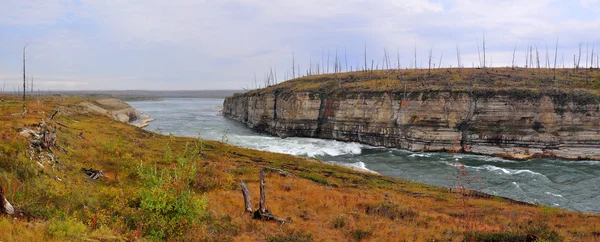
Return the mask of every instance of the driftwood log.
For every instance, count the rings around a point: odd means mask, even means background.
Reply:
[[[269,220],[276,221],[281,223],[290,222],[283,219],[277,217],[270,213],[266,206],[266,193],[264,184],[265,184],[264,176],[266,169],[262,169],[260,172],[260,195],[259,208],[253,212],[250,195],[247,187],[244,181],[241,182],[241,188],[244,199],[245,211],[251,214],[253,219],[257,219],[269,221]]]

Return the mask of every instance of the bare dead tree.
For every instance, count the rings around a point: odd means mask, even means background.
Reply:
[[[366,73],[367,69],[367,50],[366,43],[365,41],[364,50],[364,70]]]
[[[295,79],[296,78],[295,71],[296,73],[295,64],[295,59],[294,52],[292,52],[292,79]]]
[[[549,56],[547,43],[545,43],[545,50],[546,50],[545,54],[545,58],[544,62],[545,64],[545,68],[549,68]]]
[[[530,56],[529,57],[530,63],[530,67],[533,68],[534,68],[533,52],[533,46],[530,46],[530,50],[529,52]]]
[[[586,68],[590,67],[588,65],[589,61],[588,63],[589,57],[589,43],[586,43],[586,56],[585,60],[586,64],[585,63],[585,68]]]
[[[397,49],[397,64],[396,69],[399,70],[400,70],[400,59],[399,50],[399,46]]]
[[[457,61],[458,68],[461,69],[462,67],[461,58],[460,51],[460,47],[458,42],[455,43],[456,47]]]
[[[528,62],[529,64],[529,46],[527,46],[526,51],[526,56],[525,54],[526,58],[525,63],[525,68],[528,68],[529,67]]]
[[[417,46],[415,42],[414,55],[414,68],[416,71],[417,67]]]
[[[347,53],[346,46],[344,46],[344,52],[345,64],[345,68],[346,72],[348,72],[348,68]]]
[[[515,44],[512,57],[512,68],[514,71],[515,67],[515,57],[517,45]]]
[[[429,76],[431,71],[432,57],[432,49],[431,47],[429,51],[428,62],[428,74]]]
[[[480,49],[478,41],[477,42],[477,47],[478,55],[479,65],[481,68],[482,64],[481,59]]]
[[[277,70],[275,65],[274,68],[274,82],[276,86],[278,83]]]
[[[540,63],[539,52],[537,46],[536,47],[536,58],[537,62],[538,76],[540,73]]]
[[[575,68],[578,69],[579,69],[580,65],[581,56],[582,46],[582,42],[580,42],[579,45],[579,50],[577,59],[577,63]]]
[[[441,68],[441,64],[443,56],[443,51],[440,55],[440,58],[438,64],[438,69]]]
[[[393,64],[391,63],[391,59],[389,53],[389,51],[388,53],[386,49],[386,53],[387,69],[389,69],[387,70],[392,69]]]
[[[330,61],[330,48],[328,48],[327,57],[327,72],[325,73],[330,73],[329,69]]]
[[[26,100],[26,49],[28,46],[28,44],[25,44],[23,48],[23,103],[22,110],[23,108],[22,116],[24,116],[25,115],[27,111]]]
[[[313,68],[312,57],[309,57],[309,75],[313,75]]]
[[[266,204],[266,199],[265,180],[264,178],[267,168],[263,168],[260,172],[260,193],[259,208],[252,214],[252,210],[253,212],[251,201],[250,194],[246,185],[244,181],[241,182],[241,188],[242,194],[244,198],[244,210],[252,215],[253,219],[258,219],[267,221],[271,221],[270,220],[282,223],[290,222],[275,216],[267,209]],[[277,169],[272,169],[278,173],[278,170],[284,172],[283,174],[292,175],[284,171]]]
[[[255,71],[254,74],[254,80],[255,88],[258,88],[257,84],[256,73]]]
[[[334,69],[334,73],[337,74],[338,72],[339,67],[338,62],[338,51],[336,47],[335,54],[335,58]]]
[[[592,69],[594,65],[594,53],[595,45],[593,45],[591,54],[590,63],[590,69]]]
[[[484,60],[483,65],[484,70],[486,67],[486,46],[485,35],[485,31],[483,34],[483,62]]]
[[[555,56],[554,60],[553,75],[553,79],[556,80],[556,70],[557,60],[558,44],[558,38],[557,36],[555,47]]]

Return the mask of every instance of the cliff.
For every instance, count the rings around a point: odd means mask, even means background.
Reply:
[[[387,241],[391,238],[409,238],[416,241],[507,241],[524,241],[531,237],[546,241],[594,241],[599,233],[600,215],[565,210],[547,206],[539,206],[467,190],[442,188],[358,171],[305,158],[242,148],[215,141],[158,134],[113,120],[111,116],[91,111],[79,104],[86,99],[71,97],[39,96],[28,103],[28,112],[22,117],[22,96],[0,94],[0,130],[0,201],[10,202],[11,206],[0,206],[0,241],[122,241],[129,240],[152,241],[197,241],[199,237],[209,241],[344,241],[350,240]],[[269,212],[290,222],[283,223],[255,220],[247,213],[239,182],[245,180],[254,209],[259,209],[260,194],[264,194]],[[37,137],[21,137],[23,129]],[[39,136],[47,131],[51,131],[50,140]],[[52,147],[32,145],[51,142]],[[266,186],[260,181],[261,173],[265,176]],[[50,118],[58,108],[62,113]],[[92,177],[89,172],[102,175]]]
[[[300,78],[267,88],[228,97],[224,103],[223,116],[243,122],[251,128],[283,137],[293,136],[312,137],[358,142],[371,145],[398,148],[416,151],[458,151],[517,159],[552,156],[569,159],[600,159],[600,98],[593,86],[600,82],[600,78],[575,70],[561,70],[555,80],[549,71],[499,69],[493,70],[456,69],[431,72],[400,71],[358,72]],[[537,75],[528,75],[530,71]]]
[[[117,99],[110,98],[106,99],[99,99],[94,101],[86,102],[81,102],[79,105],[85,108],[89,112],[98,113],[124,123],[127,123],[135,121],[141,118],[141,112],[127,104]]]

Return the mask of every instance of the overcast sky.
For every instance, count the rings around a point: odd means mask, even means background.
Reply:
[[[152,90],[231,89],[254,88],[254,72],[260,85],[264,74],[271,67],[276,70],[280,81],[292,69],[292,52],[303,73],[309,65],[309,61],[318,62],[329,50],[332,60],[336,49],[345,69],[344,48],[347,54],[348,66],[362,65],[364,48],[366,43],[369,62],[373,59],[381,65],[384,47],[389,51],[394,66],[399,51],[402,68],[412,67],[415,45],[417,50],[417,65],[426,66],[428,52],[431,48],[436,63],[442,55],[442,66],[457,66],[455,46],[459,42],[464,65],[471,66],[478,63],[477,44],[485,33],[489,64],[496,66],[510,66],[514,46],[517,45],[517,64],[524,65],[527,45],[536,45],[544,56],[547,43],[551,57],[557,37],[559,42],[559,65],[564,53],[565,65],[572,66],[573,54],[577,52],[578,43],[583,42],[584,50],[596,47],[595,54],[600,53],[600,0],[285,0],[63,0],[0,0],[0,85],[5,81],[7,90],[15,89],[21,76],[21,50],[27,42],[27,74],[34,77],[35,89],[50,90],[104,90],[145,89]]]

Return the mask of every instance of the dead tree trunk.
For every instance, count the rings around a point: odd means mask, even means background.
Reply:
[[[515,67],[515,56],[517,45],[515,44],[513,52],[512,61],[512,68],[514,71]]]
[[[25,45],[23,48],[23,103],[22,110],[23,108],[22,116],[24,116],[25,115],[27,111],[26,104],[26,57],[26,49],[28,45]]]
[[[244,181],[242,181],[241,184],[241,188],[244,198],[245,208],[248,213],[252,214],[253,211],[251,201],[250,195],[247,187]]]
[[[281,223],[290,222],[277,217],[270,213],[266,206],[266,194],[265,187],[264,174],[267,169],[263,168],[260,172],[260,194],[259,207],[252,215],[253,219],[257,219],[269,221],[270,220],[276,221]],[[246,185],[242,180],[241,187],[242,192],[244,199],[245,211],[252,214],[252,207],[249,192]]]
[[[260,172],[260,194],[259,211],[261,215],[265,213],[266,213],[266,208],[265,204],[266,200],[266,192],[264,186],[264,170],[263,168]]]

